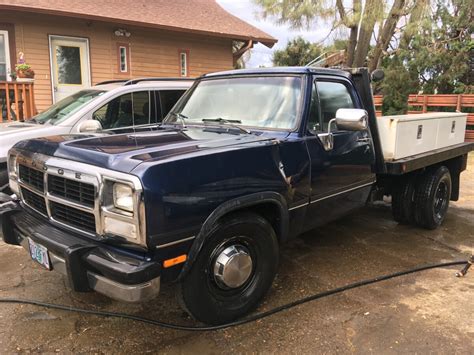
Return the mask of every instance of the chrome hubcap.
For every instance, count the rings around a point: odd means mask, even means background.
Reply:
[[[214,278],[219,286],[225,288],[237,288],[243,285],[249,278],[252,272],[253,263],[248,249],[241,245],[232,245],[225,248],[216,258],[214,264]]]

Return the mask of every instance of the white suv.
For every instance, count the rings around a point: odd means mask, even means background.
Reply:
[[[108,81],[78,92],[65,98],[26,122],[18,122],[0,123],[0,192],[8,184],[6,160],[8,150],[16,143],[22,140],[45,136],[84,133],[118,133],[133,130],[137,128],[144,129],[148,126],[158,124],[166,115],[186,90],[192,85],[193,81],[189,79],[155,78],[145,78],[126,81]]]

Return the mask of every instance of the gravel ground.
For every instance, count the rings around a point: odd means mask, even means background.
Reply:
[[[250,324],[216,332],[197,333],[168,330],[120,319],[107,319],[27,306],[0,304],[0,353],[60,352],[89,353],[128,353],[133,352],[192,353],[252,352],[301,353],[401,353],[472,353],[474,348],[474,269],[463,279],[454,278],[455,269],[444,268],[398,278],[315,301]],[[444,225],[434,232],[396,224],[391,218],[390,207],[383,204],[366,208],[339,221],[305,234],[285,245],[277,278],[260,311],[318,292],[370,277],[407,269],[423,264],[464,259],[474,251],[474,155],[470,155],[469,169],[462,174],[461,200],[452,204]],[[176,323],[196,324],[181,311],[175,299],[173,286],[164,286],[160,298],[145,305],[123,304],[94,293],[78,294],[68,290],[61,276],[41,269],[31,261],[23,249],[0,243],[0,297],[21,297],[93,309],[124,312]]]

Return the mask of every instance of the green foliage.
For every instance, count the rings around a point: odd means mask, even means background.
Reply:
[[[29,64],[23,63],[21,64],[17,64],[15,67],[17,71],[26,71],[32,68],[31,67]]]
[[[399,47],[384,64],[389,68],[394,62],[403,64],[412,82],[418,82],[417,88],[426,94],[436,93],[445,94],[470,93],[474,92],[474,86],[470,62],[474,53],[474,42],[470,35],[474,29],[472,8],[473,4],[472,0],[435,0],[433,6],[433,14],[420,23],[418,31],[412,35],[406,47]]]
[[[322,48],[318,45],[305,40],[301,37],[297,37],[288,42],[285,48],[280,50],[276,50],[273,54],[272,61],[275,66],[304,66],[317,57],[322,54]]]

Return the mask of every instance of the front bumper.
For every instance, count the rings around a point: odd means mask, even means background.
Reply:
[[[0,206],[0,225],[6,244],[21,245],[29,252],[28,238],[48,249],[52,269],[66,276],[72,289],[76,291],[96,291],[116,300],[128,302],[141,302],[152,299],[158,295],[160,288],[160,279],[161,267],[159,263],[115,247],[93,240],[89,240],[54,227],[46,221],[19,207],[17,203],[8,202]]]

